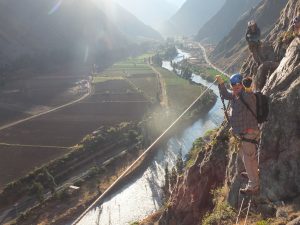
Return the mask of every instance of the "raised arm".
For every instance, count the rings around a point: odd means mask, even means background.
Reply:
[[[228,100],[232,100],[233,98],[233,97],[232,93],[228,92],[227,88],[225,86],[223,82],[222,84],[220,84],[218,85],[220,92],[220,93],[224,99]]]
[[[218,86],[220,93],[224,99],[229,100],[233,99],[234,98],[232,94],[233,93],[228,92],[227,88],[225,87],[224,82],[221,76],[219,75],[216,76],[216,77],[218,84]]]

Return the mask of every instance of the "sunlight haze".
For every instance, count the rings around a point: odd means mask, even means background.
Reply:
[[[186,0],[114,0],[117,2],[123,7],[134,15],[144,23],[155,28],[157,27],[174,15],[185,1]]]

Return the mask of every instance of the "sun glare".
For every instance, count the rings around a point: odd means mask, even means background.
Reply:
[[[115,7],[115,2],[112,0],[90,0],[93,1],[98,8],[106,14],[109,18],[114,19],[116,14],[115,15],[116,10]]]
[[[60,1],[57,1],[53,7],[48,11],[48,15],[51,15],[57,11],[60,7],[62,3],[62,0],[58,0]]]

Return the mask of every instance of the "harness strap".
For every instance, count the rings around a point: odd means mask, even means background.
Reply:
[[[251,113],[256,120],[257,120],[257,116],[246,102],[243,97],[242,94],[242,93],[238,96],[240,96],[240,99],[242,102]]]
[[[243,136],[241,137],[241,141],[252,143],[257,145],[260,143],[256,140],[246,138]]]

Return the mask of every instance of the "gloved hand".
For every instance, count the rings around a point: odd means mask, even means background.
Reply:
[[[216,79],[218,83],[219,84],[223,84],[224,82],[224,81],[221,76],[222,75],[218,75],[217,74]]]
[[[242,82],[243,86],[246,88],[250,88],[252,84],[252,78],[251,77],[247,77],[243,79]]]

